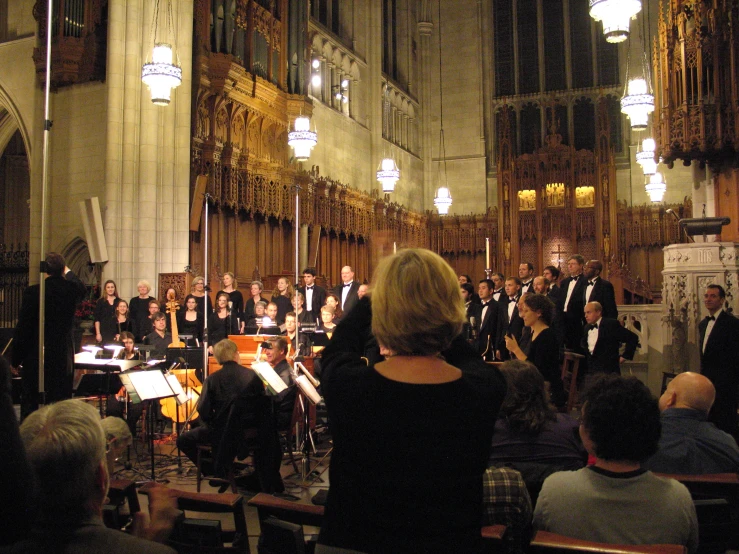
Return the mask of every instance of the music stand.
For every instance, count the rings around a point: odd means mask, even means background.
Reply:
[[[154,418],[153,401],[177,396],[179,402],[182,397],[186,402],[186,397],[175,375],[170,380],[160,371],[132,371],[120,374],[120,379],[127,392],[132,403],[137,404],[144,401],[149,401],[148,431],[151,462],[151,480],[155,482],[154,439]]]
[[[303,412],[303,429],[302,446],[301,477],[303,485],[305,486],[311,473],[310,464],[310,446],[312,443],[312,437],[310,431],[310,408],[308,402],[314,406],[321,402],[321,397],[316,389],[320,384],[300,361],[295,361],[293,371],[293,378],[298,388],[298,393],[302,398],[301,405]],[[317,466],[321,464],[328,454],[328,453],[318,462]],[[320,473],[313,480],[320,479]]]

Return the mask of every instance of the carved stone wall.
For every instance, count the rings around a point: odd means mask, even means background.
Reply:
[[[739,301],[739,244],[727,242],[707,243],[676,244],[664,247],[663,292],[663,331],[666,359],[672,360],[673,367],[681,371],[688,370],[697,371],[699,367],[699,344],[698,322],[708,314],[702,302],[704,290],[710,284],[719,284],[726,289],[726,302],[725,309],[736,312]]]

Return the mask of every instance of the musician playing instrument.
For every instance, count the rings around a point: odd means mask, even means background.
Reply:
[[[115,395],[109,395],[106,404],[106,416],[120,417],[126,421],[131,432],[134,437],[136,436],[136,425],[143,412],[145,403],[132,404],[129,400],[124,386],[120,389]],[[131,332],[123,331],[120,335],[120,340],[123,344],[124,348],[118,353],[116,359],[125,360],[137,360],[141,359],[140,352],[135,347],[135,337]]]
[[[173,339],[166,329],[166,318],[165,314],[161,312],[157,312],[152,317],[154,330],[145,337],[144,343],[155,347],[151,352],[151,357],[158,358],[166,358],[169,346]]]
[[[285,330],[283,334],[288,340],[291,346],[291,351],[290,358],[294,358],[296,356],[306,356],[309,352],[307,336],[304,334],[297,335],[297,320],[295,312],[288,312],[285,317]],[[296,335],[300,336],[296,343]]]

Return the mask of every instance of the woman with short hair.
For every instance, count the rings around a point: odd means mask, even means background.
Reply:
[[[146,324],[150,314],[148,310],[149,302],[155,299],[150,295],[151,285],[147,280],[140,280],[137,284],[138,296],[131,298],[129,305],[129,318],[132,320],[134,329],[148,328]],[[135,330],[133,334],[137,334]]]
[[[331,342],[324,351],[322,384],[334,443],[330,469],[331,484],[316,552],[334,552],[336,548],[364,552],[479,552],[481,548],[482,480],[487,464],[495,417],[505,395],[505,382],[497,368],[488,367],[462,336],[465,311],[455,271],[438,255],[423,249],[405,249],[380,261],[373,278],[373,292],[361,299],[337,327]],[[377,363],[373,345],[377,343],[386,360]]]

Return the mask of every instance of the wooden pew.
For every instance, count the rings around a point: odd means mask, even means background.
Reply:
[[[602,543],[577,539],[544,531],[538,531],[531,542],[529,552],[533,554],[555,554],[559,553],[566,554],[574,552],[592,552],[602,554],[633,554],[637,553],[656,554],[687,554],[686,546],[662,544],[654,545],[623,545]]]

